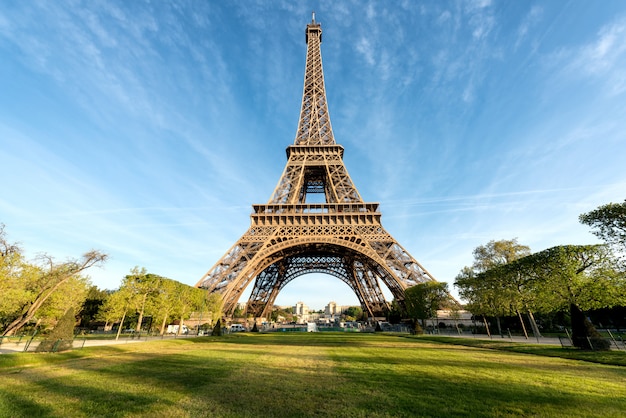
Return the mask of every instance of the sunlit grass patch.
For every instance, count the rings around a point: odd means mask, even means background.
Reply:
[[[159,341],[110,347],[97,347],[57,354],[26,353],[0,356],[0,416],[271,416],[622,416],[626,406],[626,368],[441,343],[436,341],[380,335],[302,333],[298,334],[242,334],[234,336]]]

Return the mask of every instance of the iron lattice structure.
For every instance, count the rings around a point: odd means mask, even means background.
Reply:
[[[307,56],[302,105],[295,143],[287,147],[287,165],[268,203],[253,205],[250,228],[225,254],[196,285],[223,296],[225,315],[231,316],[240,297],[251,281],[254,286],[247,304],[247,312],[257,317],[268,317],[278,293],[292,280],[304,274],[318,272],[332,275],[346,283],[356,294],[364,311],[371,317],[383,317],[390,307],[381,290],[381,283],[386,286],[399,304],[403,305],[405,288],[434,279],[382,226],[378,203],[364,203],[343,164],[343,147],[335,142],[326,99],[320,46],[322,38],[321,26],[314,19],[306,28]],[[325,203],[307,203],[308,194],[324,194]]]

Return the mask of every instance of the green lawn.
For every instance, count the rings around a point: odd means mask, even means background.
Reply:
[[[224,416],[321,416],[325,417],[352,416],[366,417],[385,416],[502,416],[623,417],[626,410],[626,367],[458,345],[423,339],[371,334],[283,333],[277,334],[249,334],[161,341],[84,349],[62,354],[20,353],[0,356],[0,417],[89,416],[149,417]]]

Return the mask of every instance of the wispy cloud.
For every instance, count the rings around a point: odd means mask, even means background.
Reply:
[[[529,32],[533,27],[539,23],[543,16],[543,8],[538,5],[533,5],[530,10],[520,24],[517,30],[517,39],[515,40],[514,49],[517,50],[520,46],[529,36]]]
[[[626,18],[618,17],[614,21],[603,26],[592,40],[585,44],[574,48],[564,48],[558,51],[550,60],[551,64],[560,69],[559,73],[571,80],[579,80],[583,77],[603,86],[605,92],[610,95],[615,96],[622,94],[626,89]]]

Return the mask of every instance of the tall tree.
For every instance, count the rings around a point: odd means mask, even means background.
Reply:
[[[568,245],[553,247],[518,260],[516,264],[529,276],[534,278],[534,290],[537,294],[536,304],[537,308],[545,312],[567,309],[573,304],[583,310],[588,310],[609,307],[626,302],[626,296],[625,292],[626,277],[616,269],[610,250],[604,245]]]
[[[148,311],[156,322],[154,324],[160,324],[159,331],[160,335],[164,335],[168,323],[175,308],[176,302],[175,296],[179,283],[171,279],[161,278],[160,282],[160,286],[157,293],[149,300]]]
[[[150,299],[158,295],[162,277],[152,274],[148,274],[145,268],[140,269],[135,267],[131,270],[131,274],[126,276],[122,283],[122,287],[126,287],[131,296],[129,300],[130,307],[134,309],[138,314],[138,318],[135,331],[140,332],[146,307],[150,303]]]
[[[4,330],[7,326],[17,318],[25,307],[33,297],[40,275],[40,268],[26,262],[23,257],[19,246],[8,242],[4,233],[4,227],[0,223],[0,330]]]
[[[48,335],[43,339],[35,351],[39,352],[64,351],[71,349],[73,345],[74,334],[74,330],[76,323],[76,319],[74,313],[74,308],[70,306],[60,319],[49,335]]]
[[[513,261],[530,254],[530,247],[518,243],[517,238],[508,240],[490,241],[485,245],[478,246],[473,250],[474,261],[471,267],[464,267],[456,278],[455,283],[461,297],[468,302],[468,309],[476,315],[491,316],[495,317],[499,333],[502,334],[502,329],[499,317],[519,313],[518,309],[512,311],[513,307],[518,305],[517,298],[519,294],[519,283],[512,282],[503,276],[487,272],[497,267],[505,265]],[[523,327],[523,320],[520,318]]]
[[[3,336],[11,336],[33,319],[40,309],[52,295],[71,279],[79,276],[88,269],[101,264],[106,261],[107,255],[95,250],[87,252],[79,259],[72,259],[58,264],[52,257],[46,255],[40,256],[38,263],[34,264],[25,262],[18,246],[7,241],[4,226],[0,224],[0,292],[7,295],[7,299],[0,308],[12,318],[5,322]],[[12,312],[8,313],[12,308],[16,308]]]
[[[467,302],[465,307],[475,315],[482,315],[488,335],[490,332],[486,317],[495,317],[498,331],[502,335],[500,317],[512,315],[509,292],[504,290],[506,287],[503,277],[495,274],[489,274],[489,270],[481,272],[477,272],[469,267],[464,267],[456,278],[454,286],[458,288],[460,297]]]
[[[179,325],[177,334],[180,335],[185,320],[189,318],[191,313],[206,309],[207,298],[207,294],[206,290],[190,286],[180,283],[178,283],[175,298],[176,302],[175,307],[175,313],[179,320]]]

